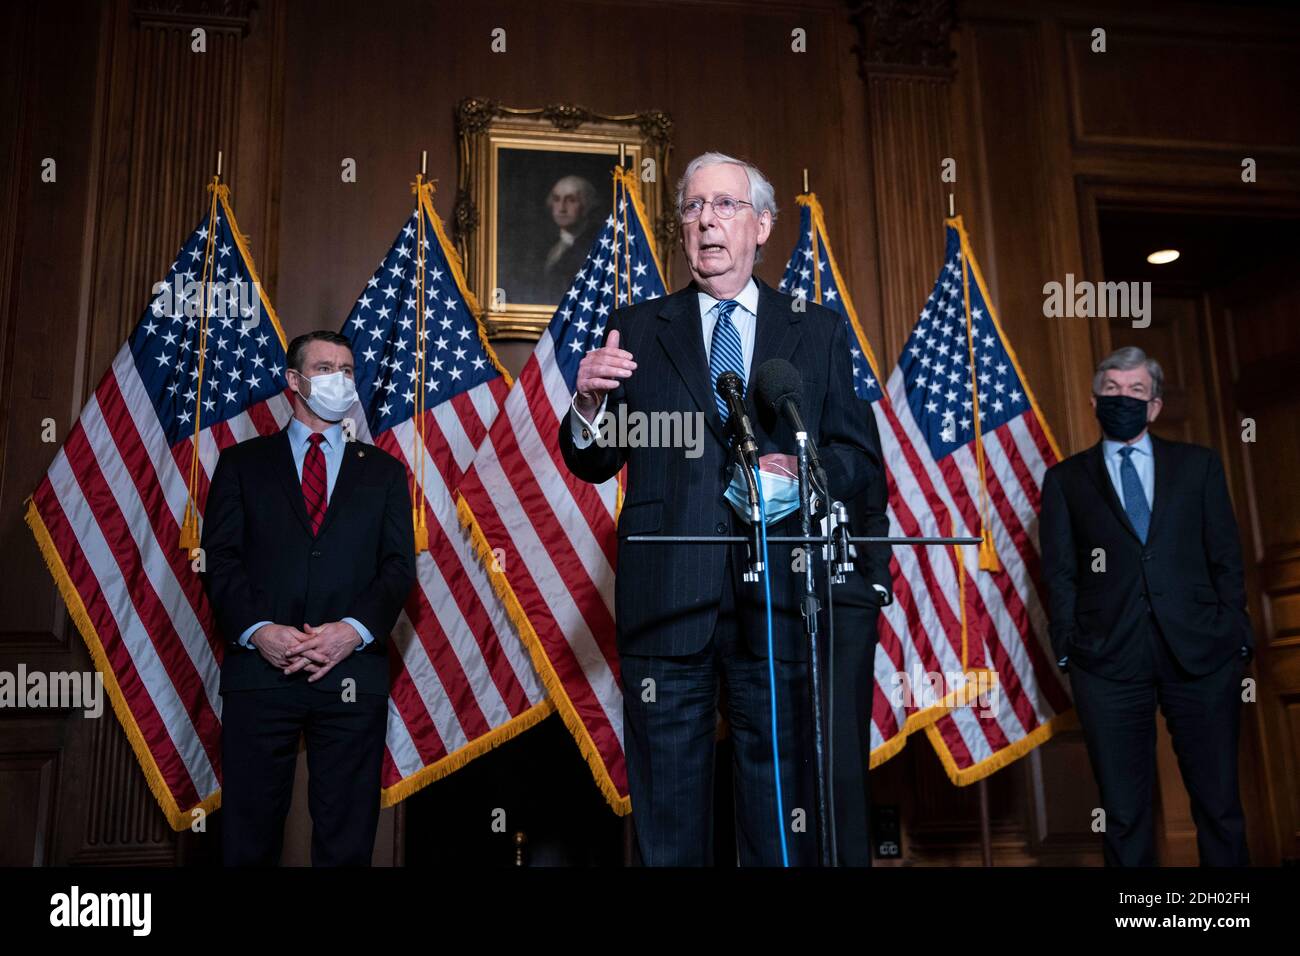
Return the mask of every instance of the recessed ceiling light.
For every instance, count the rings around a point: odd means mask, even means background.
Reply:
[[[1179,250],[1173,249],[1164,249],[1150,253],[1147,257],[1147,261],[1152,264],[1166,264],[1177,260],[1180,256]]]

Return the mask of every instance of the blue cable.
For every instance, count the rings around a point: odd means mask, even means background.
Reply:
[[[772,742],[778,825],[783,867],[790,867],[786,835],[781,780],[781,765],[779,753],[777,713],[777,700],[774,659],[772,603],[770,585],[770,567],[766,529],[766,512],[759,469],[756,465],[753,469],[759,502],[760,518],[760,533],[766,606],[767,640]]]

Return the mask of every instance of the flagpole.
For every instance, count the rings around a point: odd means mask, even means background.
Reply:
[[[993,866],[990,811],[988,794],[987,777],[982,777],[978,782],[979,809],[983,865],[988,868]]]
[[[194,416],[194,429],[191,442],[191,458],[187,484],[187,499],[179,533],[179,547],[191,554],[200,546],[200,518],[197,497],[198,474],[200,469],[199,452],[201,429],[202,403],[210,297],[213,267],[213,254],[217,229],[217,215],[223,153],[218,149],[216,171],[208,188],[212,195],[210,203],[205,251],[200,279],[201,283],[200,313],[198,326],[196,398]]]
[[[989,501],[981,419],[981,406],[979,392],[978,370],[975,363],[973,319],[970,306],[970,284],[969,249],[963,224],[954,217],[955,227],[958,233],[961,256],[964,306],[969,360],[971,371],[972,397],[975,434],[975,455],[980,488],[981,542],[978,565],[980,570],[996,572],[1001,569],[993,540],[989,519]]]
[[[619,170],[615,182],[613,214],[617,223],[619,214],[618,205],[618,185],[621,178],[626,176],[626,144],[620,141],[619,148]],[[626,226],[626,205],[625,203],[623,220],[625,249],[624,247],[623,267],[628,273],[626,278],[627,294],[627,303],[631,305],[631,279],[630,256]],[[614,308],[618,309],[619,299],[619,293],[618,289],[619,275],[616,267],[615,276],[615,287]],[[618,234],[616,228],[614,239],[615,254],[618,248]]]
[[[416,323],[414,369],[416,373],[412,428],[412,514],[415,554],[428,551],[429,536],[424,502],[426,442],[424,429],[425,423],[425,372],[426,366],[425,343],[425,297],[426,257],[425,203],[427,163],[427,150],[421,150],[420,168],[413,187],[417,200],[416,258]]]

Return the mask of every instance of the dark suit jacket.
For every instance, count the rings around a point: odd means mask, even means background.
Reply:
[[[221,691],[278,687],[307,679],[304,670],[287,677],[265,661],[257,650],[241,648],[236,641],[246,628],[261,620],[300,627],[354,617],[370,630],[374,642],[352,653],[312,686],[338,693],[344,679],[353,678],[357,693],[388,693],[387,638],[415,581],[412,512],[405,467],[387,453],[358,441],[349,442],[318,534],[313,538],[286,430],[274,435],[255,438],[227,448],[220,456],[207,498],[202,539],[207,566],[204,582],[225,644]]]
[[[1106,470],[1101,443],[1048,469],[1043,484],[1040,534],[1045,580],[1049,593],[1050,634],[1055,654],[1093,673],[1115,679],[1131,679],[1140,672],[1148,607],[1177,661],[1193,675],[1207,674],[1254,641],[1248,616],[1238,532],[1220,458],[1209,448],[1153,437],[1155,500],[1145,546],[1134,531]],[[1104,554],[1104,572],[1092,570],[1098,563],[1097,548]]]
[[[577,273],[583,266],[604,224],[602,220],[594,218],[576,238],[574,242],[548,268],[546,261],[552,247],[560,237],[555,227],[541,233],[542,240],[536,243],[525,260],[521,275],[525,280],[524,288],[515,292],[518,301],[550,303],[558,303],[563,300]],[[510,295],[512,290],[508,287],[505,294]]]
[[[731,458],[709,378],[696,288],[691,286],[671,295],[614,312],[606,328],[621,331],[620,347],[632,352],[639,367],[608,399],[607,412],[658,412],[705,413],[702,455],[690,459],[681,448],[574,446],[569,415],[560,421],[559,440],[567,466],[578,478],[595,483],[608,480],[627,464],[626,494],[618,524],[616,603],[620,653],[643,655],[684,655],[700,651],[711,638],[727,569],[727,546],[629,544],[630,535],[740,535],[749,531],[722,496],[730,479]],[[853,390],[846,326],[838,316],[815,303],[796,310],[793,299],[756,279],[759,295],[755,342],[746,399],[761,454],[795,452],[794,434],[785,421],[755,407],[752,376],[765,360],[778,356],[791,362],[802,375],[801,416],[820,450],[831,494],[847,502],[884,477],[879,446]],[[788,547],[770,546],[772,593],[775,611],[774,650],[780,660],[801,660],[806,653],[797,609],[802,586]],[[746,562],[746,546],[733,544],[731,567],[743,629],[755,654],[767,655],[762,585],[740,583],[739,575]],[[772,535],[799,534],[798,512],[768,529]]]
[[[849,576],[845,583],[835,587],[834,603],[863,607],[878,607],[884,599],[875,592],[873,585],[879,585],[888,593],[893,591],[890,567],[892,548],[888,545],[875,545],[856,546],[855,575]],[[849,514],[851,534],[866,536],[884,536],[889,534],[889,521],[887,512],[888,496],[887,483],[883,479],[871,482],[857,497],[845,502]],[[880,449],[878,427],[870,403],[858,400],[869,436],[869,447]]]

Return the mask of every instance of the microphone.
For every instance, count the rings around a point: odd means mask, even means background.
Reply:
[[[806,434],[810,464],[823,493],[827,493],[825,475],[814,440],[803,424],[799,411],[802,388],[801,376],[796,368],[785,359],[773,358],[763,363],[755,374],[755,390],[760,403],[788,421],[794,431]]]
[[[738,374],[733,371],[724,371],[717,380],[716,389],[720,397],[724,399],[729,412],[727,423],[733,433],[737,449],[744,462],[752,466],[757,463],[757,445],[751,422],[748,417],[743,399],[744,385]]]
[[[739,375],[733,371],[724,371],[719,377],[715,386],[718,394],[723,398],[728,410],[727,426],[733,437],[733,447],[745,480],[750,513],[750,522],[754,530],[755,539],[750,548],[748,565],[742,576],[745,582],[757,582],[764,567],[761,544],[762,512],[760,505],[758,482],[754,472],[758,464],[757,443],[743,401],[744,384]]]

